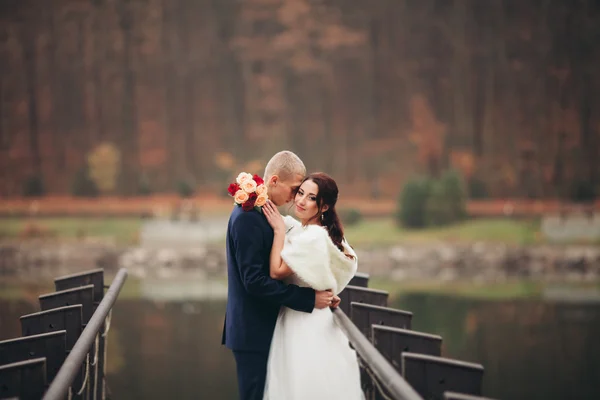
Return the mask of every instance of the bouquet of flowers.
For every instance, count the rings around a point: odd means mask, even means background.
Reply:
[[[255,208],[260,211],[262,206],[268,201],[267,189],[262,178],[255,174],[253,175],[246,172],[242,172],[238,175],[236,182],[229,184],[228,192],[234,199],[234,203],[242,207],[244,211],[250,211]]]

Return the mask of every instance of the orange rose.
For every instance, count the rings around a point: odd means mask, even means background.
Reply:
[[[259,195],[259,196],[264,193],[265,195],[267,192],[267,187],[263,184],[261,184],[257,186],[256,191],[257,195]]]
[[[243,181],[240,185],[241,189],[242,189],[248,193],[252,193],[256,190],[257,186],[255,181],[252,179],[251,179]]]
[[[255,206],[261,207],[261,206],[265,205],[268,199],[268,197],[266,193],[261,193],[263,194],[258,195],[257,200],[256,198]]]
[[[235,203],[240,204],[242,204],[247,201],[249,197],[248,193],[243,190],[239,190],[235,193],[234,198]]]

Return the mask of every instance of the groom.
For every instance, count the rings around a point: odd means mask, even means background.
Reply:
[[[267,368],[269,350],[280,306],[285,306],[298,311],[309,313],[315,308],[321,309],[330,306],[337,306],[340,300],[328,291],[317,291],[292,285],[287,285],[280,281],[271,279],[269,275],[269,260],[274,234],[264,215],[254,210],[246,212],[240,207],[235,207],[230,216],[227,233],[228,293],[228,298],[222,343],[232,350],[236,361],[240,400],[262,400]],[[277,206],[284,205],[292,200],[306,173],[306,168],[298,156],[289,151],[283,151],[274,155],[266,166],[264,180],[268,190],[268,197]]]

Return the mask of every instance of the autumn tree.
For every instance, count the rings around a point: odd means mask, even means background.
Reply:
[[[412,130],[410,134],[410,138],[417,148],[418,152],[418,159],[425,168],[429,175],[433,177],[438,177],[443,167],[442,163],[442,159],[444,147],[444,139],[446,132],[446,126],[438,121],[430,107],[429,103],[425,97],[421,95],[416,95],[411,99],[410,106],[410,112],[412,124]]]
[[[118,177],[121,170],[121,155],[119,150],[114,144],[106,142],[99,145],[88,155],[88,169],[90,177],[100,191],[105,194],[113,193],[117,187]]]

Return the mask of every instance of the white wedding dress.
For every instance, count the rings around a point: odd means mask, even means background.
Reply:
[[[341,399],[346,400],[365,399],[360,384],[360,376],[356,353],[349,345],[348,339],[334,321],[331,309],[315,309],[310,314],[297,311],[281,306],[270,349],[264,398],[266,400],[313,400],[323,399],[332,400]],[[355,256],[353,260],[345,256],[333,243],[324,228],[314,225],[303,227],[294,219],[288,216],[284,218],[287,229],[286,239],[282,255],[283,260],[295,272],[285,282],[320,290],[331,289],[337,294],[345,287],[356,272],[357,261],[355,252],[344,242],[346,253]]]

